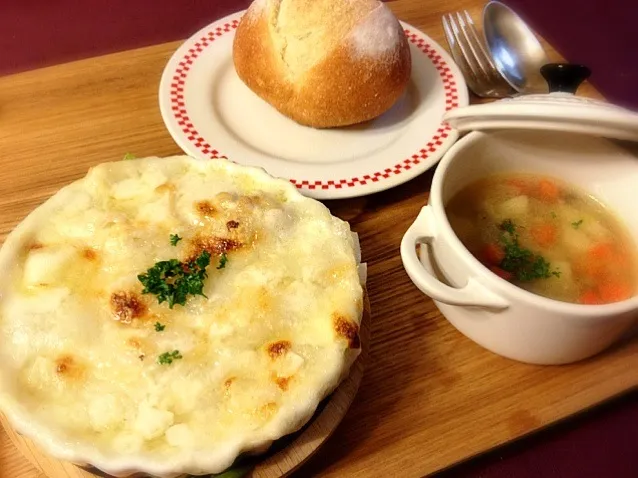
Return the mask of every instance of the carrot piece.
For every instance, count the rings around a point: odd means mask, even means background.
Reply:
[[[605,280],[609,274],[608,267],[608,263],[590,259],[588,256],[585,255],[572,262],[572,269],[575,274],[589,279],[599,283]]]
[[[623,267],[631,262],[626,251],[621,251],[612,243],[599,243],[594,245],[587,251],[586,260],[591,263],[594,268],[599,269],[612,270]]]
[[[513,279],[513,274],[499,267],[495,266],[491,266],[490,269],[493,273],[505,280],[509,281]]]
[[[598,294],[595,290],[586,290],[579,298],[577,303],[588,305],[596,305],[602,303],[601,299]]]
[[[593,261],[608,261],[612,260],[615,252],[613,244],[607,243],[599,243],[594,245],[589,249],[587,254],[589,259]]]
[[[534,241],[540,246],[545,248],[550,247],[556,243],[557,235],[557,228],[554,224],[548,223],[541,223],[543,224],[538,224],[531,227],[530,233]]]
[[[530,190],[529,183],[525,180],[517,178],[510,178],[506,180],[506,184],[516,190],[518,194],[528,194]]]
[[[606,282],[598,286],[598,292],[603,303],[607,303],[618,302],[627,299],[632,296],[632,288],[628,283],[621,281],[615,281],[611,282]]]
[[[555,202],[559,199],[560,193],[559,187],[555,183],[547,179],[543,179],[538,182],[537,188],[538,198],[546,202]]]
[[[501,263],[500,262],[504,259],[505,255],[503,248],[496,244],[492,243],[485,245],[482,249],[480,255],[480,260],[488,264],[496,265]]]

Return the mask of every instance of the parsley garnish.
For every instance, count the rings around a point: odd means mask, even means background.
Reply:
[[[557,216],[555,212],[553,210],[551,213],[551,217],[555,219],[557,218]]]
[[[226,264],[228,260],[226,253],[222,253],[222,254],[220,257],[219,264],[217,267],[217,269],[221,269],[225,268]]]
[[[203,291],[204,281],[208,276],[205,268],[210,264],[210,253],[204,249],[196,260],[183,263],[176,259],[158,262],[145,273],[138,275],[138,280],[144,285],[143,294],[149,293],[156,295],[160,304],[167,300],[170,309],[176,304],[185,306],[187,295],[200,295],[206,297]]]
[[[158,332],[164,331],[164,330],[166,326],[158,322],[156,322],[154,326],[155,327],[155,331]]]
[[[505,256],[499,266],[504,270],[512,273],[518,281],[524,282],[542,278],[549,278],[552,276],[560,277],[560,270],[551,271],[549,262],[540,255],[536,255],[528,249],[521,247],[514,223],[510,220],[506,220],[498,227],[507,233],[502,235],[500,240],[503,246]]]
[[[504,231],[512,235],[516,234],[515,233],[515,226],[511,219],[507,219],[500,224],[499,228]]]
[[[171,234],[170,237],[170,243],[172,246],[176,246],[179,241],[183,239],[177,234]]]
[[[128,152],[124,155],[123,160],[131,160],[136,159],[136,156],[133,154]]]
[[[172,364],[173,361],[178,359],[182,359],[183,357],[178,350],[175,350],[171,352],[166,352],[160,355],[157,360],[160,365],[168,365]]]
[[[579,219],[581,220],[573,222],[571,224],[574,229],[578,229],[581,224],[583,223],[583,219]]]

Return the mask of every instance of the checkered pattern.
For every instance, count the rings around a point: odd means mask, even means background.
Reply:
[[[428,56],[438,71],[442,80],[444,86],[446,102],[446,111],[447,111],[458,106],[458,92],[452,72],[443,59],[423,38],[412,32],[406,29],[405,32],[408,39],[412,43],[420,50]]]
[[[189,141],[193,143],[201,152],[212,159],[227,158],[209,144],[196,130],[189,117],[185,105],[184,94],[184,85],[192,64],[203,51],[218,38],[236,29],[239,24],[239,20],[234,20],[230,23],[227,23],[210,31],[203,37],[198,40],[178,64],[172,79],[170,91],[171,105],[171,109],[177,122]]]
[[[190,142],[205,155],[212,159],[227,158],[209,144],[197,131],[188,116],[183,95],[185,82],[191,67],[193,63],[204,50],[218,38],[236,29],[240,23],[238,19],[211,30],[190,48],[178,65],[172,79],[170,92],[171,108],[178,124]],[[367,175],[345,179],[325,181],[302,181],[290,179],[298,188],[316,190],[340,189],[364,185],[377,182],[402,173],[409,170],[428,158],[439,149],[449,134],[451,128],[447,125],[442,125],[422,149],[408,158],[390,168]],[[443,58],[419,35],[406,29],[405,32],[408,40],[412,43],[430,59],[440,74],[444,87],[446,103],[446,111],[458,106],[458,91],[452,73]]]

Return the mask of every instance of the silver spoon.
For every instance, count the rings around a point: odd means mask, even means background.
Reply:
[[[490,1],[483,9],[483,25],[486,41],[494,63],[501,76],[517,91],[522,94],[547,93],[548,89],[547,83],[540,72],[542,66],[550,62],[545,51],[533,32],[517,14],[503,3],[496,1]]]

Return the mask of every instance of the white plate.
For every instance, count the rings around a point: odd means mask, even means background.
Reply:
[[[448,54],[433,40],[410,25],[403,23],[410,45],[412,57],[412,77],[406,93],[389,112],[370,122],[345,128],[322,130],[302,126],[282,115],[247,88],[236,74],[232,59],[232,49],[234,33],[244,12],[238,12],[215,22],[196,33],[174,53],[164,70],[160,84],[159,99],[163,120],[177,144],[189,155],[201,158],[227,158],[237,163],[262,167],[272,175],[289,179],[307,195],[320,199],[329,199],[361,196],[399,185],[422,173],[437,163],[443,154],[456,140],[458,133],[441,121],[445,111],[468,104],[467,88],[462,75]]]

